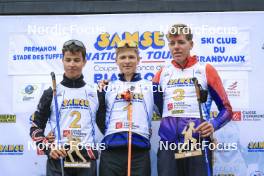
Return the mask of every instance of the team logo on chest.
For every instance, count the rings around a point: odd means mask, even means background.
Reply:
[[[80,99],[64,99],[62,103],[61,109],[73,108],[77,108],[84,109],[88,108],[90,104],[88,100]]]

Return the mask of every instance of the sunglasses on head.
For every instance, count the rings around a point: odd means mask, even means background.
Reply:
[[[130,48],[130,47],[133,48],[137,48],[138,46],[137,42],[133,41],[125,40],[123,40],[118,43],[117,44],[117,48],[127,47]]]
[[[80,41],[78,40],[68,40],[70,41],[66,41],[63,45],[63,47],[68,47],[66,46],[74,45],[78,46],[82,48],[85,48],[84,44]]]

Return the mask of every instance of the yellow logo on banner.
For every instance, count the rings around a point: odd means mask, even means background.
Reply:
[[[22,153],[24,150],[24,146],[22,145],[13,145],[15,144],[8,145],[0,144],[0,154],[5,154],[5,153],[7,154],[12,153],[16,154],[14,153]]]
[[[0,117],[0,123],[16,123],[16,115],[6,114],[1,114]]]
[[[164,36],[162,32],[158,31],[150,32],[151,31],[147,31],[140,35],[139,36],[139,32],[129,33],[131,32],[125,32],[120,36],[119,37],[118,33],[114,33],[112,36],[108,33],[107,32],[99,35],[97,38],[97,40],[94,46],[98,50],[102,50],[106,49],[109,50],[113,48],[122,40],[129,40],[138,43],[138,47],[141,49],[146,49],[150,47],[155,48],[161,48],[163,47],[165,43],[163,37]]]
[[[264,149],[264,142],[250,142],[248,145],[248,149]]]

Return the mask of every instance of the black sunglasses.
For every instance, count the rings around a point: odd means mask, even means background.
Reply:
[[[78,40],[70,40],[66,41],[63,45],[63,47],[66,47],[71,45],[75,45],[81,47],[81,48],[85,48],[84,44],[80,41]]]

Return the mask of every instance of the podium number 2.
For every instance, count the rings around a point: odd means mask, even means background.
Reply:
[[[80,112],[76,111],[72,111],[70,114],[70,117],[74,117],[74,119],[70,125],[70,128],[81,128],[81,125],[79,124],[78,123],[81,118],[81,116]]]

